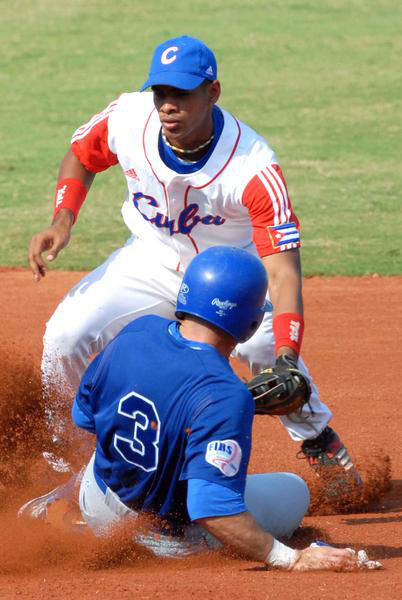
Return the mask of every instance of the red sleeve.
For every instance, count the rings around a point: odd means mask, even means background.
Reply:
[[[116,165],[118,161],[116,154],[111,151],[108,144],[108,123],[109,117],[117,102],[112,102],[105,110],[95,116],[87,123],[76,130],[72,137],[71,148],[74,154],[83,166],[89,171],[93,173],[97,173],[105,170],[111,166]]]
[[[279,165],[275,164],[270,164],[251,179],[244,190],[242,200],[249,212],[253,230],[253,240],[261,257],[287,250],[300,247],[300,226],[297,218],[293,211],[288,195],[286,183]]]

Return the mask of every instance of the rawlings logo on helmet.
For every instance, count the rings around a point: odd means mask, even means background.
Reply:
[[[226,310],[234,308],[237,306],[237,303],[231,302],[228,300],[221,301],[219,298],[214,298],[211,303],[213,305],[217,306],[222,310]]]
[[[214,298],[211,303],[211,305],[216,306],[220,309],[215,312],[220,316],[225,316],[226,312],[224,311],[230,310],[236,307],[238,303],[230,302],[229,300],[225,300],[223,301],[218,298]]]
[[[186,293],[187,295],[190,289],[188,285],[184,282],[181,285],[178,296],[178,300],[183,304],[187,304],[187,300]]]

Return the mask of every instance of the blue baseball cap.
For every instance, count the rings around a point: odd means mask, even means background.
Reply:
[[[181,36],[164,42],[156,48],[152,60],[149,72],[149,77],[139,91],[143,91],[147,88],[156,85],[167,85],[181,89],[190,90],[196,88],[206,79],[213,81],[217,78],[217,65],[215,57],[212,51],[202,42],[195,38],[187,36]]]

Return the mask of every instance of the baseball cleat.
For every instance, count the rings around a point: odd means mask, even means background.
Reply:
[[[323,467],[334,466],[341,466],[353,479],[357,485],[361,485],[362,481],[346,448],[336,432],[328,426],[327,426],[317,438],[305,440],[302,444],[301,450],[298,454],[299,457],[307,459],[308,463],[318,474]]]
[[[74,474],[66,483],[59,486],[42,496],[33,499],[25,503],[17,512],[18,517],[26,517],[38,519],[46,519],[50,506],[59,500],[72,501],[77,481],[79,474]]]

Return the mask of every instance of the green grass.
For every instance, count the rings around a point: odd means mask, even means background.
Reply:
[[[165,2],[128,0],[111,3],[104,0],[0,0],[0,83],[2,98],[0,113],[0,265],[23,265],[30,236],[50,221],[53,192],[59,164],[74,130],[121,92],[136,89],[145,80],[153,48],[163,39],[186,33],[204,39],[216,52],[224,92],[220,104],[263,133],[277,154],[286,175],[293,203],[302,225],[304,274],[402,274],[402,172],[399,165],[402,152],[402,79],[400,75],[402,4],[396,0],[325,0],[321,1],[211,0],[176,1],[169,7]],[[118,167],[98,176],[83,208],[71,242],[52,268],[91,269],[125,241],[128,234],[119,213],[126,185]]]

